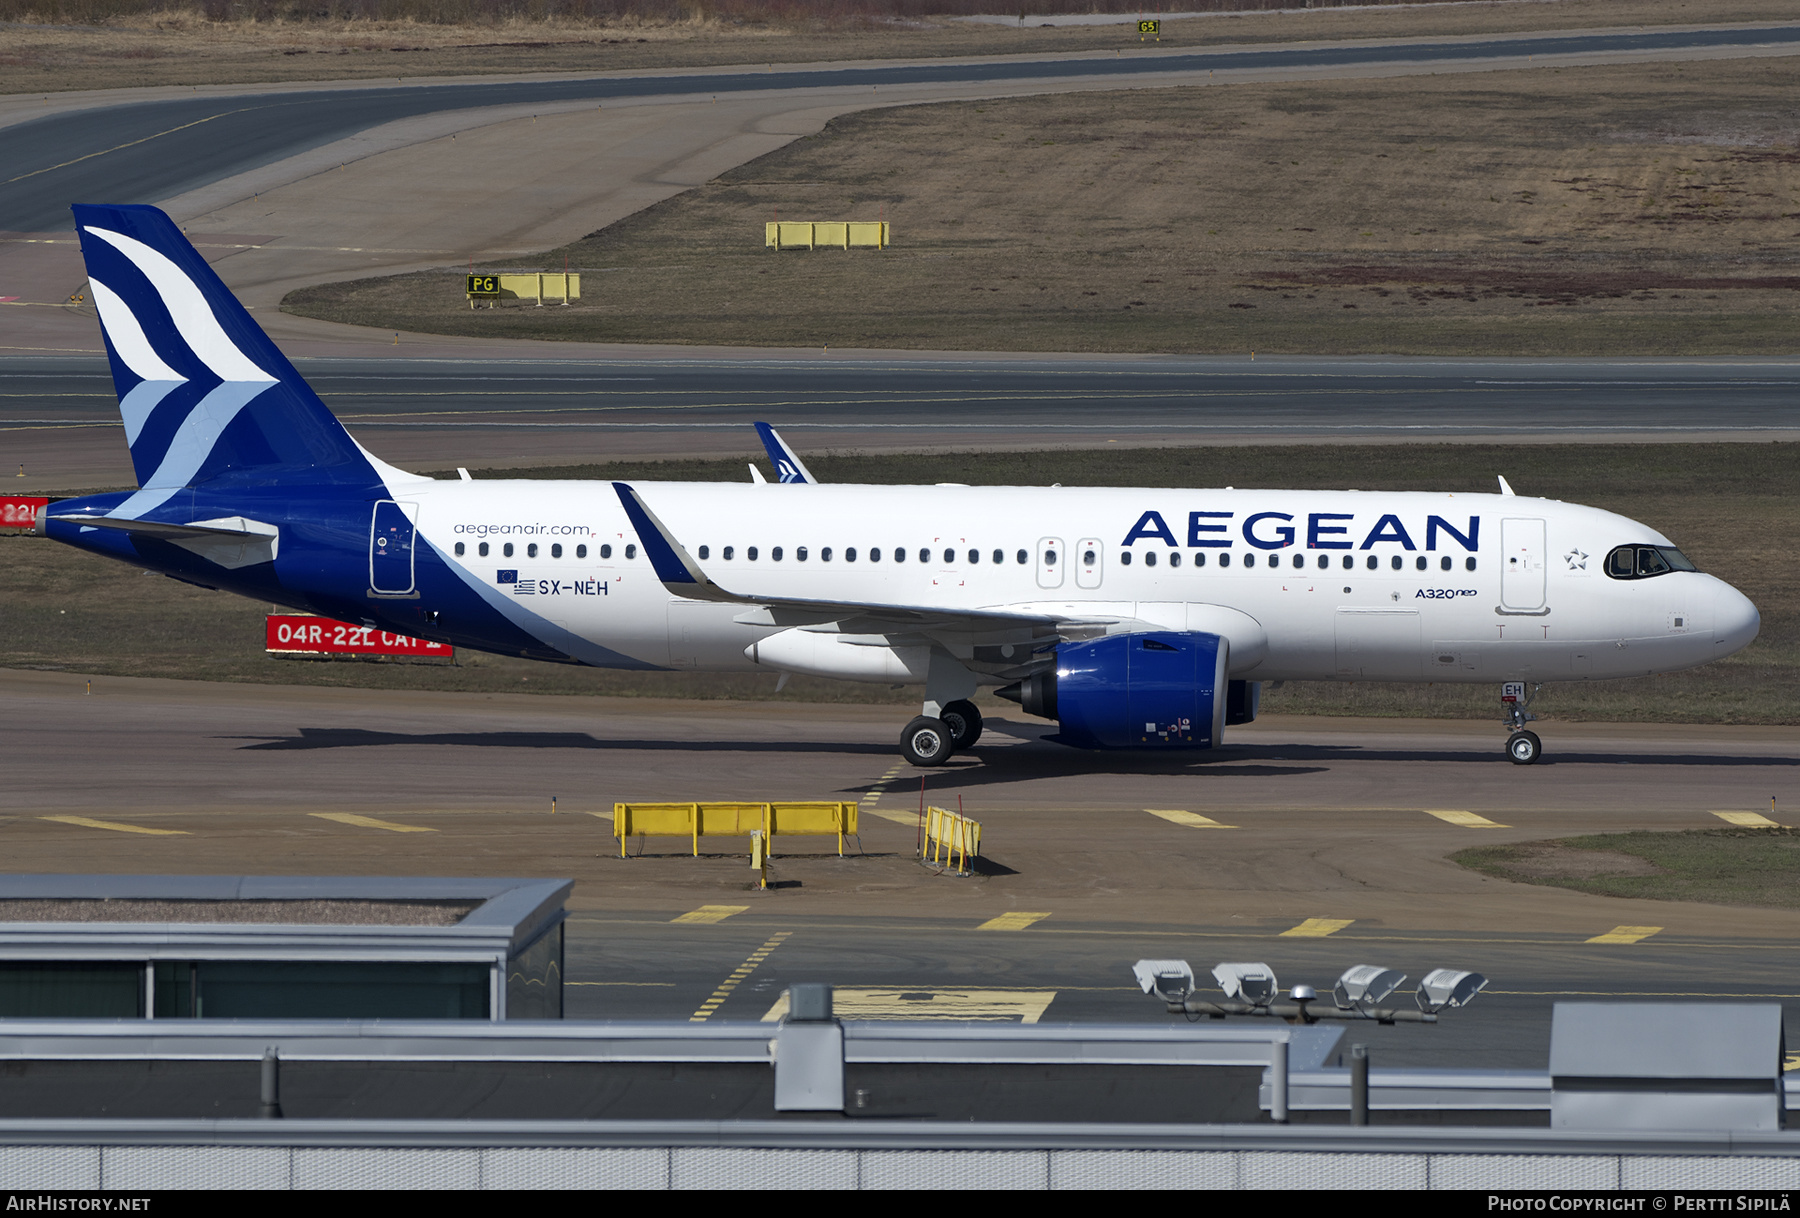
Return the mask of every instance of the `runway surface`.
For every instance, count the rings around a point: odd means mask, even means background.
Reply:
[[[971,879],[935,874],[914,861],[920,774],[896,758],[897,708],[381,693],[107,678],[0,670],[0,729],[9,745],[1,807],[12,871],[566,876],[577,880],[567,949],[570,1016],[763,1019],[789,982],[823,980],[844,988],[847,1013],[1045,1021],[1167,1019],[1130,981],[1134,959],[1187,957],[1202,975],[1220,960],[1266,960],[1283,981],[1327,986],[1350,964],[1472,968],[1491,977],[1490,993],[1436,1027],[1355,1028],[1383,1064],[1543,1066],[1551,1004],[1567,997],[1800,997],[1800,913],[1599,897],[1488,880],[1446,860],[1463,846],[1623,829],[1719,827],[1718,811],[1787,811],[1800,803],[1795,729],[1545,724],[1546,761],[1524,769],[1502,759],[1498,724],[1274,718],[1231,732],[1225,749],[1186,758],[1080,753],[1038,740],[1048,724],[1000,719],[976,753],[924,776],[928,803],[963,807],[984,824],[985,871]],[[755,892],[741,840],[704,838],[696,859],[684,839],[633,839],[621,860],[609,817],[615,800],[828,798],[858,800],[861,831],[840,860],[831,839],[780,839],[774,892]],[[741,984],[725,984],[744,961],[775,944]]]
[[[851,359],[459,360],[455,359],[301,360],[300,370],[364,444],[387,460],[414,470],[574,463],[633,457],[728,456],[759,451],[750,421],[773,420],[804,451],[1006,449],[1224,443],[1455,441],[1684,441],[1800,438],[1800,360],[1500,361],[1237,359],[962,359],[895,356]],[[129,484],[131,476],[109,371],[95,358],[0,356],[0,459],[24,463],[29,478],[13,480],[18,491]]]
[[[79,111],[15,125],[5,133],[9,178],[0,184],[0,230],[45,231],[71,229],[69,201],[104,198],[113,202],[153,202],[387,122],[448,111],[508,105],[806,88],[830,89],[912,85],[1040,81],[1230,70],[1349,68],[1372,64],[1469,63],[1501,57],[1540,57],[1611,52],[1660,52],[1800,44],[1800,26],[1564,34],[1386,43],[1348,43],[1196,53],[1149,53],[1134,57],[1076,56],[935,61],[922,63],[599,77],[488,84],[472,83],[195,98]]]

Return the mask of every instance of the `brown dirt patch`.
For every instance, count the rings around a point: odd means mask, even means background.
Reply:
[[[468,310],[459,269],[305,289],[283,302],[290,312],[392,328],[444,333],[608,341],[1009,350],[1566,355],[1776,354],[1800,348],[1800,57],[1070,95],[901,108],[859,114],[526,265],[587,270],[581,305],[567,309]],[[764,222],[781,219],[888,219],[895,248],[878,251],[767,251]]]
[[[282,19],[271,5],[260,20],[209,20],[200,7],[147,8],[124,0],[0,0],[0,93],[44,93],[97,88],[551,72],[617,71],[686,66],[1088,51],[1142,47],[1133,26],[1054,27],[971,24],[938,17],[872,22],[852,12],[839,17],[794,16],[830,7],[737,4],[738,13],[671,20],[627,16],[603,21],[514,17],[492,20],[409,20],[402,4],[374,5],[375,19],[318,18],[310,5],[299,19]],[[1714,4],[1660,0],[1522,0],[1360,9],[1354,6],[1299,12],[1221,14],[1164,23],[1161,48],[1243,45],[1277,41],[1450,35],[1793,19],[1792,0],[1722,0]],[[1199,0],[1192,8],[1212,7],[1219,0]],[[1033,7],[1086,8],[1072,4]]]

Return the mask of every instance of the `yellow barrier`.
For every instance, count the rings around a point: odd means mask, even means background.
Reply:
[[[928,808],[925,830],[924,859],[935,864],[940,862],[965,874],[971,870],[971,860],[980,854],[981,825],[960,813],[934,807]],[[960,854],[961,865],[957,866],[955,861]]]
[[[495,301],[533,299],[540,308],[546,299],[559,299],[564,305],[580,297],[580,273],[564,272],[559,273],[509,274],[474,274],[467,276],[467,296],[472,310],[479,299],[488,301],[491,308]]]
[[[791,222],[766,222],[765,227],[765,247],[774,249],[861,248],[885,249],[890,244],[887,222]]]
[[[631,836],[690,836],[694,855],[698,856],[698,843],[701,836],[744,836],[760,831],[766,842],[779,835],[836,835],[839,855],[843,855],[843,837],[857,833],[857,802],[802,801],[758,803],[614,803],[614,833],[620,842],[621,858],[626,855],[626,839]]]

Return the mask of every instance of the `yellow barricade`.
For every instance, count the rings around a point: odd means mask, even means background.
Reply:
[[[766,842],[778,835],[836,835],[839,855],[843,855],[843,837],[858,833],[856,802],[801,801],[758,803],[705,802],[685,803],[614,803],[614,833],[620,842],[621,857],[625,857],[628,836],[690,836],[695,857],[701,836],[745,836],[759,831]]]
[[[546,299],[559,300],[565,305],[581,297],[579,272],[553,273],[470,275],[467,296],[472,309],[478,299],[494,302],[505,300],[533,300],[541,307]]]
[[[960,813],[934,807],[928,807],[925,830],[924,859],[935,864],[940,862],[965,874],[971,870],[971,860],[980,854],[981,825]],[[960,856],[960,866],[956,861]]]
[[[765,247],[774,249],[863,248],[885,249],[889,244],[889,228],[886,222],[789,222],[766,222],[765,227]]]

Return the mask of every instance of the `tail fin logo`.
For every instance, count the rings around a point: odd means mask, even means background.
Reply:
[[[107,344],[127,438],[141,489],[112,514],[137,519],[169,500],[177,490],[221,479],[269,484],[272,479],[367,486],[381,481],[369,460],[169,218],[158,209],[142,206],[77,205],[74,209],[92,293]]]

